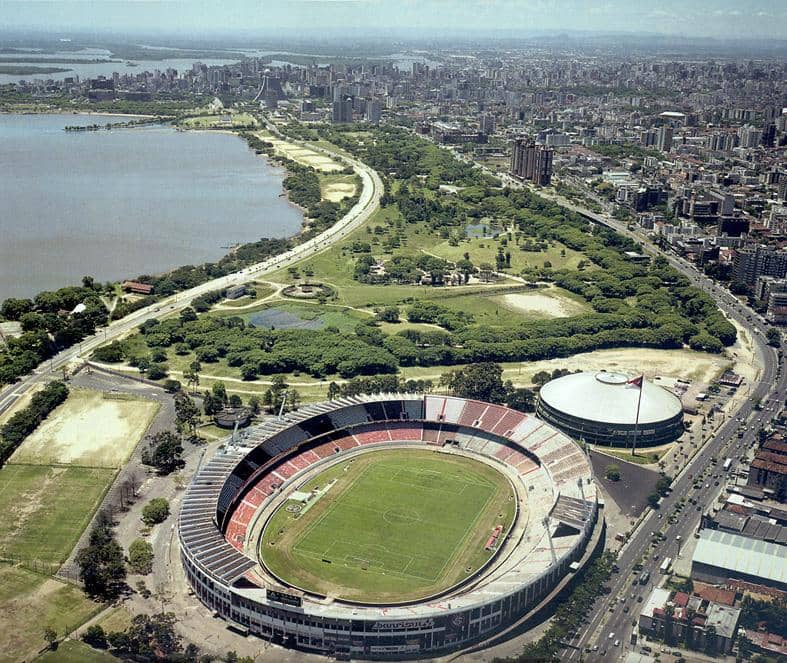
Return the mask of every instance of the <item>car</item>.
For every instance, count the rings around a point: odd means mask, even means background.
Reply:
[[[613,633],[615,632],[609,632],[608,637],[608,639],[613,639],[615,634]]]
[[[618,639],[616,639],[613,644],[615,647],[619,647],[620,645],[620,640]]]
[[[637,601],[638,603],[642,603],[643,602],[643,598],[641,595],[637,597]]]

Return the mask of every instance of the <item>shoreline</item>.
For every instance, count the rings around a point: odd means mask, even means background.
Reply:
[[[163,116],[147,114],[119,113],[105,111],[86,111],[58,109],[50,109],[34,110],[28,109],[24,110],[20,109],[10,109],[0,108],[0,114],[5,115],[77,115],[94,116],[117,117],[125,117],[147,119],[169,117],[171,116]],[[163,118],[162,121],[168,121]]]
[[[263,159],[270,168],[283,171],[284,175],[282,178],[281,190],[284,195],[279,197],[285,198],[288,204],[300,212],[302,219],[299,230],[294,234],[283,237],[286,239],[295,239],[303,235],[307,228],[307,210],[290,199],[289,192],[284,186],[283,182],[287,175],[292,173],[286,166],[276,162],[268,155],[264,153],[257,154],[245,139],[241,135],[238,131],[234,131],[230,129],[207,129],[203,128],[195,129],[184,129],[176,127],[177,130],[183,131],[236,136],[244,143],[247,149],[253,152],[255,157]]]

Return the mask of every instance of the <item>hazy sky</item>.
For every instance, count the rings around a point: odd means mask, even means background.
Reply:
[[[301,29],[309,30],[350,28],[380,31],[390,28],[400,34],[409,28],[439,36],[451,32],[504,30],[509,37],[512,31],[571,30],[645,32],[693,36],[730,38],[743,37],[787,38],[787,0],[190,0],[0,0],[0,28],[45,28],[63,30],[86,28],[102,31],[145,31],[191,33],[195,36],[231,31],[271,33]]]

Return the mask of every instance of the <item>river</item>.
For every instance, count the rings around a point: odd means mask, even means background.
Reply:
[[[237,136],[212,132],[181,132],[167,126],[65,133],[63,126],[123,121],[122,117],[74,115],[0,115],[0,300],[10,296],[33,296],[39,291],[79,283],[84,274],[103,281],[159,272],[181,265],[215,261],[227,252],[227,245],[296,234],[302,225],[302,213],[281,196],[283,171],[253,154]]]

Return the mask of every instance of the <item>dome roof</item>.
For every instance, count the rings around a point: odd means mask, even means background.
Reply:
[[[621,373],[601,371],[572,374],[552,380],[541,388],[539,397],[544,404],[567,415],[588,420],[612,424],[635,425],[639,390],[634,384],[627,384],[631,377]],[[679,399],[666,389],[643,380],[639,417],[639,425],[652,424],[671,419],[682,412],[682,405]]]

